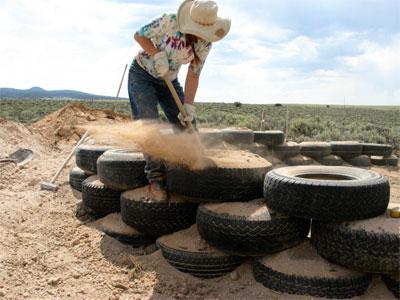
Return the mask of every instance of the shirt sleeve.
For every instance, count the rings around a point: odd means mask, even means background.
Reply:
[[[211,49],[212,45],[211,43],[196,43],[195,47],[195,51],[199,59],[198,61],[194,60],[191,63],[189,67],[195,74],[199,76],[202,70],[205,63],[207,57]]]
[[[160,37],[166,33],[171,25],[172,20],[172,16],[168,14],[165,14],[160,17],[153,20],[149,23],[141,27],[137,32],[140,36],[148,38],[152,40]]]

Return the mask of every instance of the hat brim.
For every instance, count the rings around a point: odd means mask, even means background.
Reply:
[[[215,42],[220,40],[224,38],[228,33],[230,29],[231,23],[231,19],[217,17],[217,21],[212,25],[202,25],[193,21],[190,16],[190,10],[194,0],[185,0],[180,6],[178,10],[177,16],[178,24],[180,32],[187,34],[191,34],[199,37],[206,41],[211,42]]]

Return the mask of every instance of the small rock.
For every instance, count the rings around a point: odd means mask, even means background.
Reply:
[[[238,280],[239,279],[239,275],[237,271],[235,269],[234,271],[230,273],[230,278],[234,281]]]
[[[187,288],[183,287],[180,287],[182,288],[179,288],[178,292],[181,294],[186,295],[190,292],[189,291]]]
[[[129,289],[129,287],[123,283],[121,282],[117,282],[119,281],[113,283],[113,285],[114,287],[120,289],[125,290]]]
[[[5,297],[5,293],[2,291],[0,291],[0,297]]]
[[[61,283],[61,278],[59,277],[53,277],[51,278],[46,282],[50,285],[53,286],[55,286]]]
[[[74,279],[79,279],[81,275],[79,273],[75,273],[72,275]]]
[[[111,296],[107,299],[112,300],[119,300],[119,297],[115,295]]]
[[[95,116],[89,115],[88,115],[86,119],[89,121],[95,121],[98,119],[94,117]]]
[[[76,239],[72,242],[72,246],[75,246],[79,244],[80,243],[80,239]]]

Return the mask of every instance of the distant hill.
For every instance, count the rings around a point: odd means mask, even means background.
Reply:
[[[39,87],[34,87],[24,90],[20,89],[6,88],[0,88],[0,100],[5,99],[30,99],[34,98],[47,99],[45,98],[52,99],[82,99],[86,100],[95,99],[101,100],[104,99],[115,99],[115,97],[103,96],[86,93],[78,91],[70,90],[56,90],[50,91],[43,89]]]

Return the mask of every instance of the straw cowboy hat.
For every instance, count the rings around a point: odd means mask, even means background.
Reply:
[[[226,18],[222,18],[217,15],[218,11],[218,6],[214,1],[208,0],[185,0],[180,6],[177,14],[177,18],[180,30],[183,33],[192,34],[210,42],[215,42],[220,40],[228,34],[231,24],[231,20]]]

